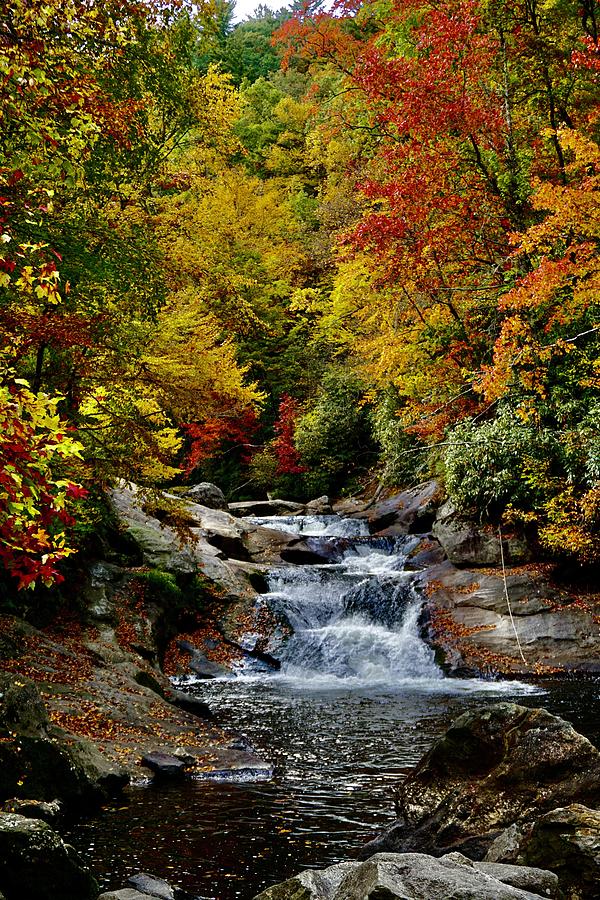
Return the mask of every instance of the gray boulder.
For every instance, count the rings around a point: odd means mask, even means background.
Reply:
[[[498,533],[495,529],[478,526],[475,522],[459,513],[451,501],[447,501],[438,511],[433,527],[433,533],[445,552],[449,561],[458,566],[472,566],[476,567],[497,566],[501,564],[501,551]],[[531,560],[531,553],[527,544],[522,538],[512,535],[505,535],[503,541],[504,558],[507,564],[519,564]]]
[[[310,501],[306,505],[305,512],[309,515],[329,515],[333,513],[333,509],[329,497],[325,495]]]
[[[260,894],[255,900],[434,900],[533,900],[539,900],[540,896],[555,897],[556,881],[550,873],[523,869],[521,880],[530,884],[530,888],[515,886],[511,880],[516,878],[515,867],[487,864],[484,871],[467,858],[456,853],[438,860],[427,855],[414,853],[406,854],[379,853],[362,863],[342,863],[321,871],[309,870]]]
[[[140,873],[132,876],[128,879],[133,888],[140,891],[145,895],[160,900],[196,900],[192,895],[182,889],[172,886],[162,879],[156,877],[145,873]]]
[[[357,508],[355,504],[344,502],[334,505],[334,510],[341,515],[349,515],[366,521],[372,534],[377,533],[393,536],[430,532],[433,522],[440,492],[437,481],[429,481],[408,490],[390,496],[383,500]]]
[[[141,764],[152,771],[157,778],[164,778],[169,779],[182,777],[190,766],[186,760],[172,754],[159,751],[154,751],[144,755],[141,760]]]
[[[58,834],[44,822],[4,812],[0,817],[0,887],[10,899],[25,898],[31,900],[93,900],[97,897],[98,887],[86,866],[72,847],[64,843]]]
[[[182,494],[183,497],[193,502],[209,508],[227,511],[228,505],[224,495],[220,488],[214,484],[207,482],[202,482],[187,488]]]

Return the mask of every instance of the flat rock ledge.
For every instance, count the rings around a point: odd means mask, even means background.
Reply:
[[[271,764],[257,756],[250,749],[226,748],[210,748],[204,751],[189,752],[184,749],[173,753],[162,750],[151,751],[142,757],[141,765],[153,773],[155,781],[173,780],[188,777],[198,779],[227,779],[231,780],[258,779],[267,779],[273,776],[273,768]]]
[[[558,879],[553,873],[536,868],[488,863],[475,863],[458,853],[453,853],[437,859],[425,854],[409,853],[405,854],[379,853],[364,862],[344,862],[322,870],[308,870],[261,893],[254,900],[397,900],[486,900],[537,900],[541,897],[558,898]]]

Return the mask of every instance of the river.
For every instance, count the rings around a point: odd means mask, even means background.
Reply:
[[[568,719],[592,739],[599,740],[600,705],[597,682],[559,682],[540,685],[445,678],[419,634],[418,619],[422,603],[403,564],[416,538],[387,541],[370,538],[363,523],[331,517],[282,518],[252,521],[338,544],[337,563],[322,565],[280,567],[270,572],[268,593],[261,598],[290,623],[294,635],[280,651],[282,670],[275,674],[257,661],[245,666],[232,678],[206,682],[185,678],[183,686],[209,702],[218,715],[218,722],[241,731],[260,755],[274,763],[274,777],[263,781],[194,781],[157,788],[151,785],[129,789],[128,801],[78,825],[69,837],[88,859],[104,888],[117,888],[138,870],[150,872],[189,890],[203,900],[250,900],[264,887],[285,879],[303,867],[320,867],[351,857],[356,849],[394,819],[391,786],[413,765],[452,719],[470,707],[503,699],[544,706]]]

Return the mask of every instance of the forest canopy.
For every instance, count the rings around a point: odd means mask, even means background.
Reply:
[[[436,474],[460,511],[528,532],[543,552],[595,563],[600,555],[600,136],[598,6],[595,0],[391,0],[302,3],[274,12],[264,7],[238,23],[231,0],[184,1],[7,0],[0,16],[0,458],[0,557],[21,588],[60,580],[63,563],[99,527],[102,489],[119,477],[151,487],[215,479],[232,500],[271,492],[296,498],[360,490],[371,480],[403,486]]]

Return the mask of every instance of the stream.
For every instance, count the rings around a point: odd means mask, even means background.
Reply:
[[[249,520],[314,539],[329,541],[337,561],[321,565],[285,566],[271,570],[265,602],[291,624],[293,635],[277,654],[283,665],[276,674],[252,660],[232,677],[208,682],[188,677],[179,684],[206,700],[217,713],[217,722],[243,732],[257,752],[275,765],[274,778],[261,781],[192,781],[160,787],[148,786],[129,789],[128,801],[78,825],[68,837],[85,856],[105,889],[123,887],[128,876],[139,871],[151,872],[205,900],[251,900],[261,890],[307,867],[323,867],[348,857],[394,819],[391,787],[423,754],[452,719],[469,708],[503,699],[546,708],[568,719],[592,740],[599,740],[600,705],[597,682],[554,682],[534,686],[508,681],[457,680],[445,677],[419,634],[418,622],[422,601],[412,586],[413,574],[403,568],[417,536],[394,540],[369,537],[365,523],[333,516],[300,516]]]

